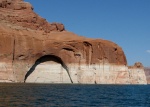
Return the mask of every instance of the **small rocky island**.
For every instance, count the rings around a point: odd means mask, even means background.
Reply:
[[[80,36],[66,30],[63,24],[59,23],[50,23],[35,13],[31,4],[22,0],[0,0],[0,82],[25,83],[69,83],[92,84],[147,84],[147,81],[143,65],[139,62],[135,63],[135,65],[129,67],[127,64],[126,57],[121,47],[114,43],[113,42],[101,39],[92,39]]]

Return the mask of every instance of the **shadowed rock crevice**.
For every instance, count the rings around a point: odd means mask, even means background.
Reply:
[[[73,82],[69,73],[69,72],[68,68],[65,64],[61,59],[61,58],[54,55],[46,55],[42,57],[38,59],[37,59],[35,63],[26,74],[24,80],[25,83],[28,77],[29,77],[32,72],[34,72],[35,68],[40,64],[44,62],[51,61],[53,61],[57,63],[61,64],[62,67],[66,70],[72,84]]]

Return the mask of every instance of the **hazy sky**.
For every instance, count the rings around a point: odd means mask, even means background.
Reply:
[[[29,2],[33,5],[34,9],[35,12],[50,22],[59,22],[64,24],[66,30],[73,32],[79,35],[84,36],[91,38],[100,38],[113,41],[123,48],[124,51],[128,62],[128,65],[132,65],[136,62],[142,62],[144,66],[150,66],[150,0],[24,0],[28,2]]]

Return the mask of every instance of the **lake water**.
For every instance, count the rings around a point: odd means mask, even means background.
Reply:
[[[0,84],[0,107],[10,107],[8,106],[15,107],[65,107],[94,107],[150,107],[150,85],[87,85],[67,84]]]

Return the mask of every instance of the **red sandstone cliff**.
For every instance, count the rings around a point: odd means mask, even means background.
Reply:
[[[34,66],[38,66],[39,61],[44,62],[48,59],[60,63],[63,67],[68,73],[69,76],[72,69],[75,71],[78,79],[73,81],[84,83],[85,80],[88,84],[89,82],[88,78],[92,78],[90,81],[97,83],[104,83],[101,81],[108,80],[113,83],[117,83],[117,81],[121,81],[119,82],[120,84],[122,80],[119,79],[117,80],[115,76],[118,78],[128,78],[128,73],[124,71],[126,71],[126,67],[120,68],[116,68],[113,66],[126,66],[127,64],[126,58],[123,51],[121,47],[114,43],[110,41],[99,39],[91,39],[79,36],[71,32],[66,31],[64,25],[59,23],[49,23],[44,19],[39,16],[33,12],[33,8],[31,4],[20,0],[0,0],[0,80],[4,81],[13,81],[22,82],[33,72]],[[98,69],[105,71],[111,71],[109,70],[116,71],[121,71],[119,74],[117,73],[113,75],[116,80],[111,80],[111,73],[108,78],[106,72],[106,77],[102,80],[96,78],[101,78]],[[87,77],[83,75],[89,69],[93,69],[92,70]],[[91,75],[97,75],[93,78]],[[95,74],[91,74],[91,72],[95,72]],[[124,83],[127,80],[123,80]],[[36,65],[37,61],[38,64]]]

